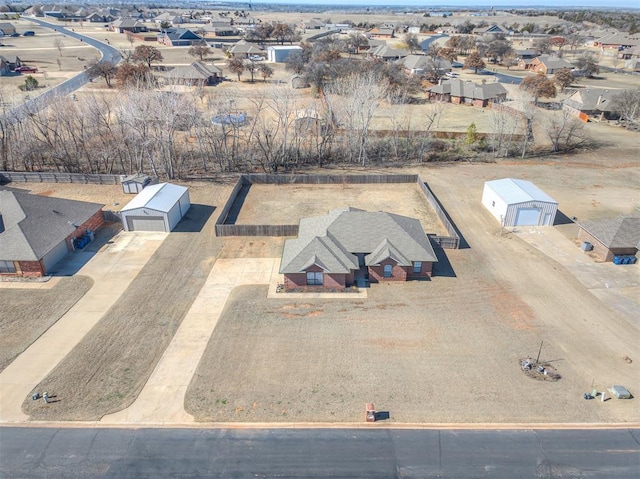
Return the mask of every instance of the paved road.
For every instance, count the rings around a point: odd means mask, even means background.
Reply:
[[[1,428],[0,478],[20,478],[157,478],[172,477],[205,478],[293,477],[438,478],[598,478],[637,479],[640,468],[640,430],[559,430],[479,431],[473,430],[293,429],[165,429]]]
[[[60,96],[65,96],[75,91],[87,83],[89,78],[84,71],[77,75],[53,87],[34,98],[15,108],[7,116],[15,122],[31,112],[35,112],[45,107],[52,98]],[[78,39],[100,51],[103,60],[118,63],[121,59],[120,52],[114,47],[92,38],[72,31],[59,25],[53,24],[36,18],[22,17],[23,19],[31,21],[38,24],[43,27],[49,28],[72,38]]]

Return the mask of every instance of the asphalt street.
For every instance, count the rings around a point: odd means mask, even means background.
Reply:
[[[65,96],[75,91],[84,85],[89,81],[89,77],[83,71],[77,75],[47,90],[36,97],[13,109],[7,116],[12,121],[18,121],[28,114],[37,111],[46,106],[51,99],[60,96]],[[49,28],[65,35],[82,41],[87,44],[94,47],[100,51],[102,60],[117,63],[121,60],[121,54],[117,49],[105,43],[84,35],[77,33],[62,26],[43,21],[37,18],[21,17],[38,24],[44,27]]]
[[[5,478],[162,478],[168,477],[203,478],[295,477],[438,478],[597,478],[636,479],[640,470],[640,430],[520,430],[498,431],[461,430],[326,429],[117,429],[0,427],[0,477]]]

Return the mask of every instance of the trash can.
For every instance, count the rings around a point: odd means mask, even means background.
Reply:
[[[582,244],[582,250],[586,252],[587,251],[592,251],[593,249],[593,244],[587,241],[584,241]]]
[[[32,400],[38,400],[40,396],[39,393],[34,393],[32,396]]]

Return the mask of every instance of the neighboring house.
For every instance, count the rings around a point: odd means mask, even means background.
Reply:
[[[627,60],[635,58],[637,59],[640,58],[640,45],[638,46],[620,49],[618,53],[617,58]]]
[[[112,22],[110,26],[110,30],[115,32],[124,33],[128,32],[135,33],[147,32],[148,30],[147,26],[139,21],[135,19],[131,18],[122,18]]]
[[[367,282],[402,281],[427,278],[431,276],[433,263],[438,262],[435,253],[419,221],[415,219],[386,212],[369,212],[353,208],[331,210],[327,215],[300,219],[298,238],[286,240],[283,250],[280,271],[284,276],[284,289],[310,289],[340,290],[355,285],[364,286]]]
[[[92,23],[109,23],[115,21],[116,17],[108,13],[95,12],[90,14],[85,17],[85,21]]]
[[[635,256],[640,248],[640,217],[622,217],[609,218],[581,223],[578,235],[578,239],[591,243],[596,254],[605,261],[613,261],[615,256]]]
[[[175,14],[170,12],[164,12],[154,18],[154,22],[160,24],[165,22],[173,25],[186,23],[185,18],[180,15]]]
[[[409,55],[409,51],[405,49],[398,48],[394,48],[386,44],[382,44],[372,50],[369,50],[368,54],[372,57],[385,61],[391,61],[400,59]]]
[[[305,30],[319,30],[325,28],[325,23],[323,22],[318,18],[312,18],[302,23],[302,28]]]
[[[553,226],[558,207],[557,202],[531,182],[517,179],[506,178],[485,182],[482,197],[482,203],[503,227],[526,226]]]
[[[199,28],[205,32],[206,36],[220,37],[221,36],[235,36],[239,34],[239,30],[227,22],[212,22],[203,26]]]
[[[267,60],[276,63],[280,63],[285,62],[290,54],[295,51],[302,51],[302,47],[293,45],[295,46],[271,46],[267,47]]]
[[[6,36],[9,36],[15,33],[16,33],[16,29],[14,25],[10,23],[2,22],[4,23],[0,23],[0,32],[2,33],[1,37],[2,35]]]
[[[241,40],[232,46],[227,52],[234,57],[239,58],[247,58],[252,55],[259,55],[264,56],[264,51],[257,46],[244,40]]]
[[[171,232],[191,207],[188,188],[170,183],[162,183],[146,187],[139,193],[126,205],[120,211],[124,229],[128,231],[158,231]]]
[[[627,60],[625,63],[625,67],[630,70],[634,72],[640,72],[640,59],[632,58],[634,59]]]
[[[560,58],[549,55],[542,55],[535,58],[529,63],[529,67],[527,69],[538,73],[553,74],[559,70],[564,69],[571,69],[575,67],[572,64]]]
[[[568,98],[563,101],[563,110],[570,112],[585,122],[591,119],[604,120],[602,119],[615,120],[619,118],[619,114],[616,110],[614,98],[623,92],[623,90],[615,90],[592,88],[579,89]]]
[[[7,190],[0,190],[0,274],[23,276],[42,276],[50,273],[55,264],[74,248],[75,239],[84,236],[87,230],[94,231],[103,223],[102,209],[103,205],[98,204],[16,192]]]
[[[358,47],[358,52],[370,52],[374,50],[382,45],[386,45],[386,41],[378,39],[372,39],[365,37],[366,41],[363,41]]]
[[[501,34],[505,35],[509,33],[507,29],[498,25],[494,24],[486,27],[478,27],[473,30],[473,34],[477,35],[492,34]]]
[[[162,32],[157,35],[157,41],[162,44],[168,46],[188,46],[196,44],[200,44],[203,42],[203,38],[191,30],[183,28],[177,28],[173,29],[168,29]]]
[[[384,26],[378,27],[376,26],[365,33],[369,38],[378,39],[389,39],[394,38],[394,27],[382,27]]]
[[[0,75],[8,75],[11,71],[15,71],[14,70],[22,65],[21,61],[19,57],[14,55],[10,56],[4,56],[0,55]]]
[[[612,33],[594,40],[593,45],[602,49],[614,49],[629,48],[640,45],[640,34],[631,35],[620,33]]]
[[[541,54],[538,50],[530,49],[515,49],[514,51],[514,55],[520,60],[531,60],[536,57],[537,57]]]
[[[411,54],[396,61],[396,63],[402,66],[408,74],[414,75],[415,74],[421,74],[432,71],[437,71],[441,73],[450,72],[452,69],[452,64],[448,60],[440,58],[435,58],[425,55]]]
[[[481,107],[485,107],[490,103],[499,102],[505,100],[507,95],[507,91],[502,84],[497,82],[482,84],[477,84],[470,81],[465,81],[458,79],[445,80],[427,90],[429,93],[429,98],[458,104],[470,104]]]
[[[186,66],[178,66],[166,73],[164,76],[166,84],[177,84],[193,86],[209,86],[214,85],[222,81],[223,73],[221,69],[214,65],[208,65],[201,62],[194,62],[190,65]]]

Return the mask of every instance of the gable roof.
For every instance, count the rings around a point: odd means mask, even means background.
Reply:
[[[625,90],[615,90],[592,88],[578,90],[568,98],[563,101],[563,103],[580,111],[595,111],[610,112],[616,109],[614,100],[617,95],[621,94]]]
[[[104,206],[100,204],[56,198],[4,190],[0,190],[0,212],[4,229],[0,234],[0,260],[27,261],[38,261],[75,231],[77,225],[83,224]]]
[[[552,70],[564,68],[573,68],[572,64],[558,57],[550,55],[540,55],[533,61],[536,62],[536,61],[540,64],[544,64],[547,68]]]
[[[262,49],[255,45],[244,40],[240,40],[229,49],[229,53],[234,54],[258,54],[263,53]]]
[[[182,39],[193,40],[201,40],[202,38],[191,30],[184,28],[176,28],[174,29],[167,29],[164,33],[169,39],[173,41]]]
[[[508,30],[498,25],[494,24],[486,27],[479,27],[474,29],[473,32],[475,34],[496,33],[500,33],[504,34],[508,33]]]
[[[128,203],[120,210],[124,212],[139,208],[146,208],[162,212],[168,212],[189,188],[169,183],[161,183],[148,186],[140,192]]]
[[[640,249],[640,217],[622,217],[609,218],[581,223],[580,227],[597,239],[608,248],[630,248],[634,247]]]
[[[195,61],[191,65],[183,66],[179,66],[168,72],[166,76],[170,78],[174,78],[192,80],[207,80],[213,76],[222,74],[222,70],[214,65],[209,65]]]
[[[451,62],[445,59],[439,58],[435,60],[430,56],[418,54],[410,54],[405,57],[398,60],[396,62],[408,70],[422,70],[434,68],[440,70],[450,70],[452,66]]]
[[[470,81],[464,81],[460,79],[452,79],[450,80],[445,80],[440,84],[430,88],[429,91],[438,94],[449,94],[454,97],[477,99],[487,100],[497,98],[508,93],[501,83],[497,82],[482,84],[477,84]]]
[[[394,48],[386,44],[381,44],[371,51],[370,50],[371,55],[383,58],[396,58],[396,59],[404,57],[408,55],[409,51],[405,49],[399,48]]]
[[[538,201],[558,204],[556,201],[531,182],[524,180],[508,178],[484,182],[489,187],[501,198],[508,204],[515,204],[533,201]]]
[[[304,218],[300,221],[298,238],[287,240],[284,245],[280,273],[302,273],[313,263],[330,273],[347,273],[358,268],[358,259],[355,253],[365,253],[365,265],[374,265],[387,258],[393,258],[399,265],[410,266],[415,261],[425,261],[436,262],[437,258],[420,222],[416,219],[385,212],[369,212],[353,208],[336,209],[323,216]]]

